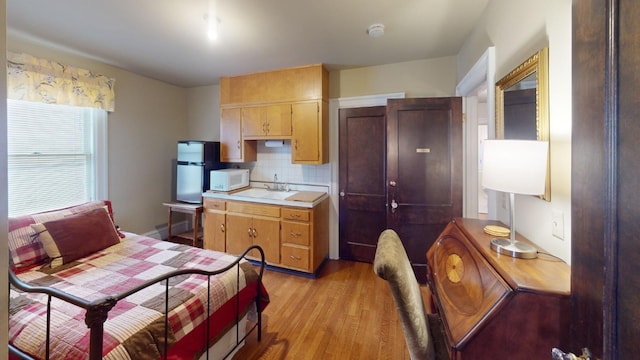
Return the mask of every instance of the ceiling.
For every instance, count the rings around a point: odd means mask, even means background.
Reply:
[[[7,0],[7,31],[10,36],[55,46],[132,72],[179,86],[188,87],[217,84],[220,77],[310,64],[323,63],[331,70],[384,64],[457,55],[461,46],[480,17],[489,0],[218,0],[214,0],[219,24],[219,38],[213,43],[207,35],[208,0]],[[383,23],[386,31],[382,37],[374,38],[367,35],[367,28],[374,23]]]

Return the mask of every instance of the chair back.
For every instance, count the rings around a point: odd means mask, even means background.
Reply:
[[[375,273],[381,278],[388,282],[396,305],[403,328],[407,345],[412,360],[435,360],[434,346],[432,341],[426,313],[421,292],[404,247],[395,231],[388,229],[380,233],[373,265]]]

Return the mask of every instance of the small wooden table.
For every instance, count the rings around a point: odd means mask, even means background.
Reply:
[[[203,210],[202,204],[197,204],[174,202],[168,202],[162,204],[168,208],[168,213],[169,215],[167,228],[168,234],[167,240],[171,242],[173,238],[178,238],[191,241],[193,246],[198,247],[198,243],[202,238],[202,233],[200,227],[200,221]],[[189,231],[174,235],[172,233],[173,212],[191,214],[193,219],[193,229]]]

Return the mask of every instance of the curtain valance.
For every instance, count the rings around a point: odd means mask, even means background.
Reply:
[[[8,52],[7,91],[9,99],[33,101],[55,104],[97,108],[113,112],[115,107],[114,79],[83,69],[49,60],[37,58],[28,54]]]

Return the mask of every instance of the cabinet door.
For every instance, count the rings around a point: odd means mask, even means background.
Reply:
[[[265,254],[266,261],[271,264],[280,264],[280,221],[277,219],[262,217],[255,217],[252,219],[253,235],[253,244],[261,247]]]
[[[319,148],[320,140],[319,107],[318,102],[310,102],[306,103],[297,103],[292,105],[292,124],[293,128],[292,145],[292,163],[318,163],[321,161]]]
[[[255,141],[245,141],[242,137],[242,113],[240,108],[221,109],[220,124],[220,140],[221,138],[220,152],[221,162],[247,162],[256,160],[257,148]]]
[[[253,107],[247,107],[242,109],[242,134],[245,138],[252,139],[283,138],[289,138],[291,135],[291,104],[278,104],[274,105]]]
[[[242,160],[241,145],[241,108],[234,108],[232,109],[221,109],[220,128],[221,148],[220,146],[221,162]]]
[[[245,137],[261,137],[267,134],[266,113],[263,107],[247,107],[242,109],[242,135]]]
[[[227,213],[226,228],[227,232],[226,245],[227,253],[235,255],[239,255],[249,246],[253,245],[252,230],[252,218],[249,216]]]
[[[223,212],[212,211],[208,209],[205,209],[204,216],[204,240],[203,247],[207,249],[224,252],[226,251],[226,214]]]
[[[277,105],[273,105],[265,107],[266,119],[266,132],[269,137],[290,137],[292,133],[292,108],[290,104],[281,104]]]

